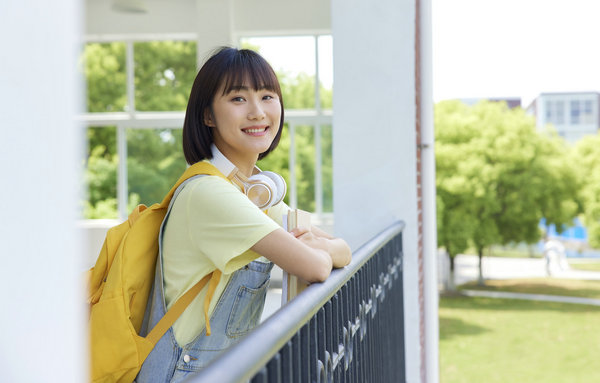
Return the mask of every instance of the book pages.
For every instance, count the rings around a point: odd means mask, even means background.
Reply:
[[[282,286],[282,306],[303,291],[309,284],[303,280],[294,275],[290,275],[284,269],[283,273]],[[311,228],[311,214],[305,211],[298,209],[291,209],[286,216],[283,217],[284,228],[289,232],[298,227],[302,227]]]

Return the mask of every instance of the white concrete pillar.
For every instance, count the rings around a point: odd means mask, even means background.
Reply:
[[[80,242],[76,226],[82,178],[80,174],[83,131],[74,121],[76,106],[83,101],[76,72],[82,15],[81,2],[74,0],[50,2],[43,0],[8,0],[0,2],[0,107],[0,163],[2,212],[0,222],[0,289],[2,340],[0,344],[0,380],[7,382],[83,382],[87,380],[87,353]]]
[[[197,46],[198,66],[201,66],[215,49],[220,46],[231,46],[236,43],[233,39],[233,33],[234,7],[233,0],[196,0],[197,15],[198,19],[197,26],[198,35]]]
[[[439,319],[438,308],[439,304],[438,281],[437,226],[435,168],[435,156],[434,149],[435,143],[433,110],[432,37],[432,0],[420,0],[420,76],[420,89],[422,164],[423,216],[423,248],[424,270],[425,356],[426,383],[439,383]]]
[[[405,348],[407,383],[420,381],[421,354],[419,337],[421,332],[418,296],[418,233],[416,169],[415,42],[415,0],[332,0],[332,22],[334,69],[334,132],[333,149],[335,233],[349,241],[354,250],[398,219],[406,222],[404,237]]]

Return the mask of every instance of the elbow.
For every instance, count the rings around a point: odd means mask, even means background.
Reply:
[[[325,281],[329,276],[331,272],[331,267],[327,268],[328,267],[322,267],[320,271],[315,275],[315,279],[314,282],[318,282],[321,283]]]
[[[339,251],[334,260],[333,265],[334,268],[339,268],[347,266],[351,262],[352,258],[352,253],[350,247],[343,241],[341,241],[340,251]]]

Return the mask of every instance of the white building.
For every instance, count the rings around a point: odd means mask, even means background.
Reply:
[[[592,135],[597,134],[600,129],[600,93],[596,92],[568,92],[566,93],[542,93],[533,101],[527,109],[527,111],[535,116],[538,129],[545,129],[550,125],[554,128],[559,135],[569,142],[574,142],[586,135]]]

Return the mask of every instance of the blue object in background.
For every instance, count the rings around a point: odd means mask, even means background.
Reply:
[[[546,226],[544,217],[540,222],[540,227],[546,231],[549,237],[557,238],[562,240],[587,242],[588,239],[587,230],[582,224],[578,218],[574,219],[573,226],[567,228],[563,228],[563,232],[558,233],[554,224]]]
[[[546,231],[548,237],[554,238],[566,242],[580,242],[583,244],[587,244],[588,238],[587,230],[583,225],[580,220],[576,218],[573,221],[573,225],[567,228],[563,228],[563,232],[558,233],[554,224],[546,225],[546,221],[543,217],[539,225],[541,229]],[[600,250],[591,250],[579,251],[567,248],[566,253],[567,257],[596,257],[600,258]],[[543,240],[538,243],[538,249],[543,253],[544,244]]]

